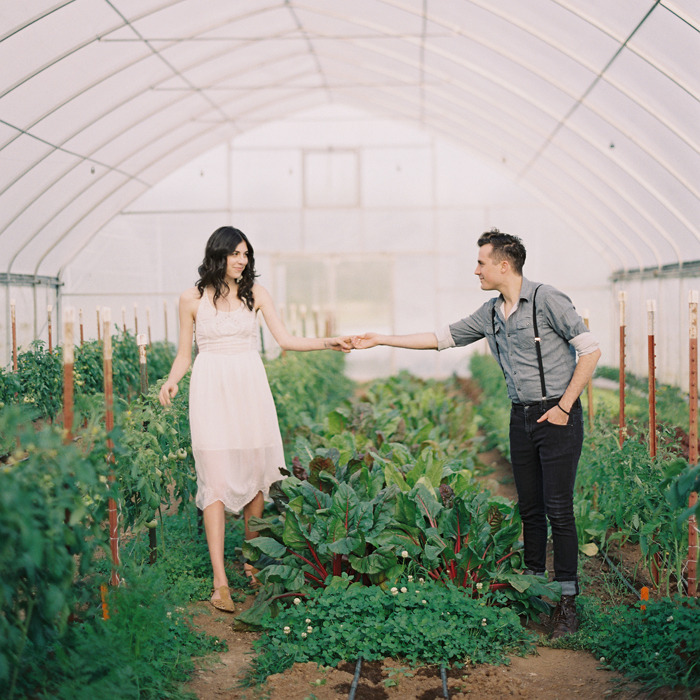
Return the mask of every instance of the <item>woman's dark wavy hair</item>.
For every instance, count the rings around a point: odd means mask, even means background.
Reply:
[[[227,267],[227,256],[234,252],[237,246],[242,242],[246,243],[248,250],[248,262],[238,283],[237,295],[247,306],[252,311],[254,307],[253,286],[256,275],[255,268],[254,251],[252,245],[243,232],[231,226],[223,226],[214,231],[207,242],[203,261],[198,270],[199,278],[195,284],[202,296],[207,285],[214,288],[214,303],[226,292],[231,290],[225,279]]]

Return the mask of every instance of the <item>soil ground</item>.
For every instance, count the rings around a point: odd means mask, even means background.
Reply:
[[[597,659],[587,652],[538,646],[535,654],[524,657],[513,656],[506,666],[482,666],[449,670],[446,679],[448,697],[454,699],[500,700],[506,698],[549,700],[615,698],[651,698],[658,700],[689,698],[700,700],[700,689],[691,693],[663,689],[651,694],[643,692],[638,685],[626,682],[616,673],[603,668]],[[270,676],[265,686],[242,688],[241,682],[252,656],[252,644],[258,634],[235,626],[228,614],[216,611],[206,601],[192,605],[195,626],[227,642],[228,650],[198,662],[198,670],[187,688],[201,700],[334,700],[348,697],[355,672],[355,664],[345,663],[336,668],[320,668],[314,663],[298,664],[281,674]],[[429,700],[445,697],[439,668],[430,666],[414,668],[392,659],[363,664],[355,696],[359,700]],[[634,603],[636,596],[621,583],[602,559],[595,557],[583,560],[584,592],[609,601]],[[514,498],[515,494],[509,463],[496,452],[481,454],[481,460],[493,470],[483,479],[492,492]],[[625,550],[610,553],[616,565],[637,590],[643,585],[650,585],[647,574],[637,567],[638,553]],[[547,626],[534,624],[532,628],[546,638]],[[250,595],[238,608],[246,608],[253,601]]]

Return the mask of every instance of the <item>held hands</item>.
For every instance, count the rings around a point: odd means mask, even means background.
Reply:
[[[326,339],[326,347],[330,349],[347,353],[354,349],[367,349],[378,345],[379,334],[371,332],[358,336],[340,336]]]
[[[353,348],[352,340],[350,336],[341,336],[337,337],[329,338],[326,340],[328,349],[349,353]]]
[[[376,346],[377,344],[378,334],[373,332],[367,332],[362,335],[356,336],[352,336],[352,346],[356,349],[368,349]]]
[[[162,406],[167,407],[171,405],[171,400],[177,395],[179,388],[177,383],[169,380],[165,380],[167,381],[163,384],[159,393],[159,400]]]

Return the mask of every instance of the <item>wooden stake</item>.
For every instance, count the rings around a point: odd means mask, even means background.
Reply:
[[[314,328],[314,334],[316,338],[321,337],[320,332],[320,309],[317,305],[312,307],[312,311]]]
[[[168,342],[168,320],[167,305],[167,301],[163,301],[164,323],[164,330],[166,345]]]
[[[148,390],[147,360],[146,349],[147,344],[146,335],[140,334],[136,337],[139,353],[140,384],[141,395],[147,394]]]
[[[649,451],[652,458],[656,457],[657,451],[656,418],[656,397],[655,374],[656,365],[655,360],[655,326],[656,304],[655,300],[647,300],[648,338],[649,396]]]
[[[126,310],[125,306],[121,306],[122,323],[123,333],[125,336],[127,332],[126,315]]]
[[[101,325],[100,312],[100,308],[99,305],[96,309],[97,323],[97,337],[98,343],[101,339]]]
[[[110,463],[114,464],[114,444],[110,436],[114,428],[113,394],[112,357],[111,326],[111,310],[106,307],[102,309],[103,333],[104,340],[103,349],[104,384],[105,404],[105,425],[108,435],[107,439],[108,459]],[[108,500],[109,526],[109,536],[113,567],[110,581],[110,585],[119,585],[119,580],[117,569],[119,562],[119,548],[118,519],[115,499],[110,496]],[[110,489],[114,488],[115,478],[113,470],[108,477],[110,484]]]
[[[690,314],[689,337],[689,464],[697,466],[698,460],[698,322],[698,290],[691,290],[689,296],[689,310]],[[698,591],[697,580],[698,553],[698,526],[696,517],[692,512],[689,519],[688,580],[688,596],[696,597]],[[691,492],[689,499],[689,507],[694,509],[698,501],[698,492]]]
[[[299,310],[301,326],[301,334],[303,338],[307,337],[307,309],[306,305],[299,305]]]
[[[11,313],[11,321],[12,343],[13,372],[17,372],[18,368],[17,359],[17,346],[16,323],[16,309],[15,300],[11,299],[10,303]]]
[[[147,330],[148,344],[149,348],[152,348],[152,341],[151,324],[150,311],[150,307],[146,307]]]
[[[79,310],[79,331],[80,347],[82,347],[84,340],[84,332],[83,311],[81,307]]]
[[[138,336],[139,331],[138,330],[138,303],[134,303],[134,332],[135,336]]]
[[[626,337],[626,307],[627,293],[624,291],[620,291],[618,296],[619,304],[619,344],[620,342],[619,357],[619,443],[621,448],[626,437],[626,420],[625,416],[626,380],[625,353]]]
[[[48,331],[48,351],[50,355],[53,349],[52,340],[52,305],[49,304],[47,307]]]

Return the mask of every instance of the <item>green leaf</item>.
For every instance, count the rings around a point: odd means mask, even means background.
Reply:
[[[411,486],[407,482],[400,470],[391,462],[387,462],[384,467],[384,478],[387,485],[395,484],[401,491],[408,492],[411,490]]]
[[[396,557],[392,550],[387,548],[379,548],[367,556],[361,557],[354,555],[349,555],[349,563],[357,572],[371,575],[375,575],[387,570],[396,563]]]
[[[341,433],[345,430],[347,423],[346,417],[338,410],[334,410],[328,414],[328,430],[331,435],[336,435]]]

